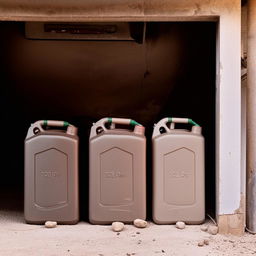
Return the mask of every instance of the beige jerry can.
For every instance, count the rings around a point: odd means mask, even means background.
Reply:
[[[31,125],[28,131],[25,141],[25,183],[24,212],[26,223],[36,223],[41,224],[48,220],[64,224],[73,224],[77,223],[79,219],[78,190],[78,140],[76,127],[66,122],[60,121],[38,121]]]
[[[152,138],[153,158],[153,221],[159,224],[170,224],[179,221],[183,221],[189,224],[198,224],[203,222],[205,218],[205,199],[204,156],[204,138],[201,133],[201,127],[190,119],[184,118],[164,118],[155,125]],[[192,124],[192,130],[175,129],[175,123],[185,123]]]
[[[114,221],[131,222],[137,218],[146,219],[146,139],[144,135],[144,127],[131,119],[113,118],[103,118],[94,124],[91,128],[89,147],[89,219],[92,224],[108,224]],[[132,130],[126,129],[115,129],[116,124],[133,128]]]

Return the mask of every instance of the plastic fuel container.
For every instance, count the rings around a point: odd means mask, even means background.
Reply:
[[[114,221],[120,221],[128,223],[137,218],[146,219],[146,139],[144,135],[145,128],[131,119],[113,118],[103,118],[94,124],[91,128],[89,144],[89,219],[92,224],[108,224]],[[116,127],[116,125],[122,125],[122,129]]]
[[[204,138],[201,133],[201,127],[190,119],[184,118],[164,118],[155,125],[152,138],[153,160],[153,221],[159,224],[171,224],[177,221],[183,221],[189,224],[198,224],[204,221],[205,217],[205,206],[204,151]],[[175,129],[175,123],[185,123],[192,124],[192,130],[179,129]]]
[[[64,224],[73,224],[77,223],[79,219],[78,190],[78,145],[79,141],[77,135],[77,128],[64,121],[38,121],[32,124],[29,129],[25,141],[25,183],[24,212],[26,223],[36,223],[41,224],[48,220]]]

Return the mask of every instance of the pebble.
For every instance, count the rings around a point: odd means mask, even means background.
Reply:
[[[133,222],[134,226],[138,227],[139,228],[145,228],[147,225],[147,221],[140,219],[135,219]]]
[[[216,235],[218,232],[218,227],[216,226],[208,226],[207,232],[212,235]]]
[[[124,228],[124,223],[120,222],[113,222],[112,225],[112,230],[116,232],[119,232],[123,230]]]
[[[184,229],[185,227],[185,223],[183,222],[178,221],[180,222],[176,222],[176,228],[179,229]]]
[[[57,222],[53,221],[46,221],[45,223],[45,227],[48,228],[53,228],[57,227]]]
[[[200,247],[204,246],[204,240],[203,240],[199,242],[198,243],[199,248]]]
[[[204,239],[204,243],[205,245],[209,245],[209,240],[208,239]]]
[[[208,230],[208,226],[207,225],[203,225],[200,227],[201,231],[207,232],[206,231]]]

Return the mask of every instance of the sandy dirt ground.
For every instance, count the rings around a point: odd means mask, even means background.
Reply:
[[[143,229],[139,229],[131,225],[126,225],[124,230],[119,233],[113,232],[110,226],[105,226],[91,225],[85,222],[81,222],[76,225],[60,225],[53,229],[48,229],[43,226],[35,225],[29,225],[24,223],[22,212],[0,210],[0,256],[27,256],[32,255],[41,256],[108,256],[121,255],[125,256],[140,255],[146,256],[153,255],[157,256],[186,255],[195,255],[199,256],[208,255],[256,255],[256,235],[251,235],[247,233],[242,237],[215,235],[211,235],[200,230],[200,225],[187,225],[184,230],[177,230],[174,225],[156,225],[150,222],[147,228]],[[204,239],[209,239],[209,244],[199,248],[197,243]]]

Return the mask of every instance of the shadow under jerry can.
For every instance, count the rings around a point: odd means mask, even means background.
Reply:
[[[77,135],[77,128],[67,122],[59,121],[38,121],[31,125],[28,131],[25,141],[25,183],[24,212],[26,223],[34,223],[41,224],[48,220],[55,221],[62,224],[73,224],[77,223],[79,219],[78,190],[78,145],[79,141]],[[55,127],[54,130],[49,128]]]
[[[113,118],[103,118],[94,124],[91,128],[89,147],[89,219],[92,224],[108,224],[114,221],[120,221],[128,223],[137,218],[146,219],[146,139],[144,135],[144,127],[131,119]],[[125,129],[115,129],[116,124],[133,127],[133,130]]]
[[[189,224],[198,224],[203,222],[205,218],[205,195],[204,144],[204,138],[201,133],[201,127],[190,119],[184,118],[164,118],[155,125],[152,138],[153,160],[153,219],[155,223],[162,224],[171,224],[179,221],[183,221]],[[175,129],[175,123],[187,123],[193,125],[191,131],[183,129]],[[170,126],[166,126],[169,122]]]

